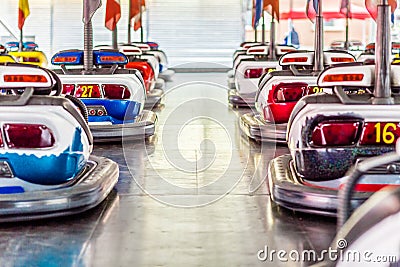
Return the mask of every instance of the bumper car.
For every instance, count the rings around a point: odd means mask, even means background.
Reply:
[[[272,160],[269,166],[268,177],[270,191],[272,200],[282,206],[293,210],[332,216],[336,215],[338,203],[337,193],[347,180],[346,173],[353,164],[358,165],[369,157],[380,155],[394,150],[394,142],[400,135],[400,99],[398,95],[382,97],[374,84],[375,80],[375,65],[365,65],[349,64],[349,66],[331,67],[322,72],[318,79],[318,86],[322,88],[331,88],[334,94],[319,94],[303,97],[295,106],[288,123],[287,141],[290,153],[279,157]],[[381,168],[374,168],[366,173],[357,188],[358,192],[351,200],[353,205],[358,205],[366,200],[370,194],[389,184],[400,184],[398,167],[388,165]],[[387,87],[396,88],[400,87],[400,66],[391,66],[391,84]],[[346,88],[356,92],[361,90],[374,93],[353,94],[345,93]]]
[[[252,58],[253,57],[249,56],[246,55],[247,49],[251,47],[252,46],[261,45],[261,43],[257,42],[243,42],[238,49],[234,51],[233,58],[233,68],[227,72],[228,86],[229,89],[235,89],[235,80],[234,78],[235,74],[235,70],[237,66],[240,61],[240,57],[248,58]]]
[[[111,191],[118,179],[119,171],[116,163],[106,158],[91,156],[93,145],[93,139],[88,126],[84,118],[73,103],[65,97],[57,96],[61,91],[61,85],[56,75],[51,71],[38,67],[12,63],[2,63],[0,67],[0,87],[2,91],[0,98],[1,135],[0,142],[0,177],[0,222],[20,221],[66,215],[82,212],[95,206],[102,202]]]
[[[165,82],[163,79],[159,78],[160,72],[160,63],[159,58],[155,55],[151,53],[147,53],[149,52],[151,48],[148,44],[141,43],[137,43],[133,45],[137,47],[143,52],[140,56],[141,59],[147,60],[152,67],[154,71],[155,81],[155,88],[162,89],[165,87]]]
[[[153,42],[143,42],[145,43],[138,42],[134,42],[133,45],[137,46],[142,49],[144,48],[146,52],[146,54],[153,55],[158,59],[159,65],[159,75],[158,77],[166,81],[171,81],[172,77],[175,73],[172,69],[168,69],[168,60],[166,55],[164,51],[160,50],[159,51],[159,46],[157,43]],[[146,48],[149,47],[149,49]]]
[[[47,67],[48,63],[47,59],[45,55],[42,51],[37,50],[38,46],[36,43],[32,42],[24,42],[23,45],[22,51],[19,51],[19,42],[9,42],[5,44],[8,51],[8,54],[14,57],[17,61],[19,63],[35,65],[42,67]]]
[[[138,47],[131,45],[121,45],[120,48],[120,52],[124,53],[127,57],[129,62],[125,66],[126,69],[135,69],[139,70],[142,75],[145,84],[146,90],[146,96],[147,96],[145,104],[145,108],[152,108],[158,106],[161,102],[164,93],[162,87],[160,88],[156,87],[157,81],[154,67],[153,66],[148,59],[142,58],[142,50]]]
[[[231,104],[236,107],[250,107],[254,106],[256,93],[258,88],[258,84],[260,79],[263,74],[276,70],[280,63],[269,54],[270,47],[265,45],[261,45],[259,46],[253,46],[247,49],[245,57],[241,56],[238,56],[237,66],[235,66],[235,73],[234,77],[235,83],[235,89],[230,89],[228,99]],[[276,46],[276,54],[278,57],[288,52],[296,50],[294,47],[278,45],[280,46]]]
[[[357,58],[357,62],[369,63],[373,63],[375,60],[375,43],[370,43],[365,47],[365,51],[360,54]],[[392,61],[396,59],[400,53],[400,43],[396,42],[393,42],[392,44],[392,48],[391,59]]]
[[[155,130],[156,116],[154,112],[143,109],[146,97],[143,80],[141,74],[136,70],[130,70],[122,68],[128,61],[127,57],[118,51],[108,50],[93,51],[94,65],[96,67],[86,74],[80,66],[83,62],[83,58],[84,52],[79,50],[61,51],[52,57],[52,64],[61,66],[57,73],[63,85],[63,94],[68,95],[72,95],[80,99],[86,105],[89,114],[88,118],[91,131],[96,142],[121,141],[122,138],[131,139],[142,139],[153,135]]]
[[[7,53],[6,48],[2,45],[0,45],[0,63],[15,63],[16,61],[14,57],[8,54]]]
[[[330,48],[331,50],[346,51],[350,53],[356,57],[356,58],[365,51],[364,46],[362,42],[353,40],[354,41],[349,41],[348,48],[346,48],[345,41],[335,41],[330,44]]]
[[[341,257],[327,259],[313,266],[363,266],[367,263],[376,266],[398,266],[400,263],[400,250],[397,248],[400,240],[400,235],[396,233],[400,223],[400,184],[385,187],[372,195],[368,200],[359,207],[354,207],[351,202],[352,196],[364,174],[372,171],[377,168],[385,168],[388,166],[396,166],[400,160],[400,142],[397,140],[396,151],[379,156],[370,158],[352,169],[345,175],[349,177],[344,187],[339,193],[338,221],[337,226],[338,232],[330,247],[333,251],[337,251]],[[386,242],[380,242],[383,236]]]
[[[129,62],[125,65],[125,69],[137,70],[141,73],[144,83],[146,91],[145,109],[151,109],[158,106],[161,102],[163,94],[164,81],[156,78],[157,69],[156,67],[155,56],[150,56],[151,59],[147,58],[148,59],[143,58],[143,53],[142,49],[134,45],[120,45],[119,51],[125,54]],[[96,49],[104,49],[106,50],[113,49],[109,46],[97,46]],[[149,46],[146,47],[149,49]]]
[[[318,14],[316,18],[315,29],[315,51],[298,51],[290,52],[281,57],[278,64],[282,67],[282,71],[275,71],[264,75],[261,79],[258,85],[258,91],[255,97],[256,114],[250,113],[242,115],[239,122],[241,131],[249,137],[258,141],[269,141],[286,144],[286,135],[287,123],[293,109],[297,102],[305,95],[317,93],[321,93],[324,90],[317,86],[317,78],[319,73],[328,66],[340,63],[355,61],[355,57],[344,51],[323,51],[323,28],[322,5],[319,6]]]
[[[241,116],[240,121],[240,128],[247,136],[257,141],[271,141],[279,143],[286,143],[286,137],[287,123],[294,107],[301,98],[306,95],[318,93],[322,93],[324,89],[317,86],[318,72],[313,71],[314,56],[314,52],[302,51],[290,52],[281,57],[279,64],[281,65],[282,70],[269,73],[262,78],[259,84],[259,89],[255,98],[256,113],[248,113]],[[325,67],[344,62],[354,62],[355,60],[351,54],[343,51],[327,51],[323,53]]]

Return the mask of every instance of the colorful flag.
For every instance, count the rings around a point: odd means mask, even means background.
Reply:
[[[106,6],[105,25],[106,28],[112,31],[115,29],[117,24],[121,17],[121,9],[120,5],[119,0],[107,0]]]
[[[142,22],[141,15],[141,10],[144,11],[145,5],[145,0],[130,0],[131,2],[131,9],[130,13],[131,17],[130,16],[131,22],[133,19],[134,29],[136,31],[141,28],[141,20]]]
[[[348,15],[350,19],[351,17],[350,5],[349,0],[342,0],[341,2],[340,13],[341,13],[347,17]]]
[[[30,12],[28,0],[19,0],[19,4],[18,19],[18,26],[21,31],[24,25],[25,19],[29,16]]]
[[[257,26],[258,26],[260,18],[261,18],[262,12],[263,3],[262,0],[253,0],[253,8],[252,25],[255,30]]]
[[[307,17],[312,21],[313,21],[313,17],[314,19],[317,13],[318,8],[319,0],[307,0],[306,11]]]
[[[376,20],[378,11],[377,13],[378,0],[365,0],[365,5],[368,11],[373,19]],[[395,0],[388,0],[388,4],[390,5],[392,13],[393,15],[397,7],[397,1]],[[393,23],[394,17],[392,14],[392,21]]]
[[[101,0],[84,0],[84,8],[83,17],[83,21],[85,24],[89,22],[94,14],[101,5],[102,5]],[[87,9],[85,13],[85,3],[89,6],[86,7]]]
[[[263,9],[267,11],[267,12],[273,16],[274,16],[275,19],[279,21],[279,0],[264,0],[263,3]]]

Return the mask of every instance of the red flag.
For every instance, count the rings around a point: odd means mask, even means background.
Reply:
[[[313,22],[315,17],[316,16],[319,2],[319,0],[307,0],[306,9],[306,14],[309,19]]]
[[[264,0],[263,5],[263,9],[267,11],[269,14],[273,15],[275,19],[279,21],[279,0]]]
[[[131,2],[131,6],[130,15],[131,15],[130,19],[133,20],[134,26],[134,30],[137,31],[141,26],[141,20],[142,22],[141,15],[141,10],[142,8],[142,13],[145,6],[145,0],[130,0]]]
[[[105,27],[111,31],[115,29],[117,24],[121,17],[121,9],[120,4],[118,0],[107,0],[106,7],[105,23]]]
[[[25,19],[29,16],[30,12],[28,0],[19,0],[18,20],[18,26],[21,31],[24,25]]]
[[[378,0],[365,0],[365,5],[368,11],[373,19],[376,20],[377,16],[377,12]],[[388,0],[388,4],[390,5],[392,14],[394,13],[397,7],[397,1],[395,0]]]

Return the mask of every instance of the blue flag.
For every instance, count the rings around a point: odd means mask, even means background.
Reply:
[[[253,0],[253,10],[252,25],[254,29],[258,26],[259,21],[262,15],[263,1],[264,0]]]

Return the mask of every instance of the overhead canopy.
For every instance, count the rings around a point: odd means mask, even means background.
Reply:
[[[358,19],[363,20],[367,19],[371,17],[366,8],[361,7],[353,4],[351,4],[350,8],[349,17],[353,19]],[[298,9],[294,9],[290,11],[280,13],[280,19],[282,20],[286,20],[290,19],[294,20],[299,19],[308,19],[307,14],[306,16],[305,8],[301,9],[303,10]],[[340,5],[339,5],[334,9],[331,7],[324,9],[324,6],[323,9],[323,16],[325,20],[338,19],[342,19],[346,18],[346,15],[340,12]],[[315,15],[311,17],[315,17]]]

